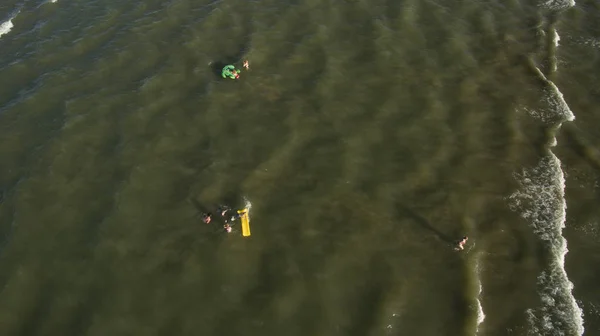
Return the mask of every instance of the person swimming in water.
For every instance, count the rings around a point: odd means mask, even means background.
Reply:
[[[456,251],[460,251],[464,250],[464,246],[466,243],[469,237],[465,236],[457,243],[457,246],[455,248]]]
[[[231,208],[225,205],[221,205],[218,207],[218,211],[221,217],[226,217],[227,212],[231,209]]]
[[[232,232],[232,228],[230,224],[226,223],[224,226],[224,228],[227,233],[231,233]]]
[[[237,213],[233,214],[230,218],[231,223],[232,222],[240,218],[241,218],[241,214]]]
[[[236,220],[241,218],[242,216],[246,214],[246,212],[244,211],[242,212],[237,212],[233,214],[230,218],[231,223],[232,222]]]
[[[244,60],[243,65],[243,67],[247,70],[249,70],[249,62],[248,60]]]
[[[235,220],[233,219],[228,216],[228,212],[232,209],[228,206],[224,205],[220,205],[217,210],[222,218],[226,225],[229,225],[230,221],[231,221]]]
[[[202,220],[205,224],[209,224],[210,223],[212,218],[212,214],[210,213],[206,213],[202,215]]]

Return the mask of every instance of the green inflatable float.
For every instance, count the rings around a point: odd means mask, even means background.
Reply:
[[[239,77],[240,70],[235,69],[235,66],[233,65],[226,65],[222,70],[222,76],[223,78],[238,79]]]

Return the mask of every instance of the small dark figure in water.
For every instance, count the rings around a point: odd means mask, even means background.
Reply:
[[[207,224],[209,224],[210,223],[212,218],[212,214],[210,213],[204,213],[202,217],[202,221]]]
[[[465,236],[457,243],[457,246],[455,248],[456,251],[460,251],[464,250],[464,246],[466,243],[469,237]]]
[[[241,218],[243,214],[237,213],[233,214],[230,218],[231,223],[232,222],[236,220]]]
[[[221,217],[226,217],[227,212],[230,210],[230,207],[224,205],[220,205],[222,206],[219,206],[217,211],[218,211]]]
[[[218,210],[217,210],[222,218],[226,225],[229,225],[229,219],[227,215],[230,209],[230,207],[223,205],[222,205],[218,207]]]

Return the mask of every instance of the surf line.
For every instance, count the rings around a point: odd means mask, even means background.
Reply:
[[[470,294],[474,298],[469,305],[469,309],[473,312],[475,319],[469,321],[473,321],[473,327],[470,326],[470,333],[477,335],[480,333],[486,316],[484,312],[482,304],[483,296],[483,285],[481,277],[482,270],[481,266],[481,259],[484,253],[481,249],[476,248],[476,243],[472,242],[463,253],[467,256],[467,263],[470,275],[469,276],[468,286]],[[471,220],[467,220],[466,223],[469,232],[475,232],[475,223]]]
[[[521,212],[521,216],[527,219],[533,228],[535,234],[544,242],[552,258],[546,268],[537,278],[538,293],[542,302],[541,307],[526,310],[531,331],[538,335],[583,335],[584,331],[583,313],[572,294],[573,284],[568,278],[564,265],[567,248],[567,242],[562,233],[565,226],[566,218],[565,180],[560,161],[551,150],[557,143],[555,134],[560,128],[563,122],[575,120],[575,116],[570,109],[558,87],[537,67],[533,66],[535,72],[543,82],[547,84],[548,93],[544,98],[549,112],[561,119],[553,129],[554,135],[547,147],[547,155],[541,158],[535,167],[523,170],[514,175],[520,188],[509,197],[509,206],[515,211]],[[558,34],[554,31],[554,44],[558,44]],[[533,116],[542,117],[543,111]]]
[[[565,182],[558,158],[550,151],[548,155],[542,158],[534,168],[524,170],[515,176],[519,185],[519,190],[510,196],[512,208],[521,212],[522,217],[527,218],[533,228],[535,234],[545,243],[549,253],[553,257],[537,279],[538,292],[542,302],[541,307],[526,310],[529,326],[536,335],[583,335],[583,324],[582,311],[578,306],[572,293],[573,285],[569,280],[564,268],[565,256],[567,252],[567,241],[562,235],[562,231],[565,225],[566,215],[566,201],[564,197],[564,190]]]

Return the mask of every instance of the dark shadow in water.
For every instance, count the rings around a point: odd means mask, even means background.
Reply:
[[[384,253],[379,253],[372,256],[369,262],[369,275],[363,275],[362,279],[358,279],[362,284],[362,291],[356,294],[360,300],[354,309],[355,314],[354,323],[346,330],[345,334],[353,336],[357,336],[368,335],[371,330],[376,327],[380,318],[381,308],[385,305],[389,293],[388,289],[393,285],[392,275],[392,270],[389,264],[385,262],[386,258]]]
[[[211,70],[217,78],[223,79],[221,72],[223,68],[227,65],[231,64],[236,66],[236,68],[241,68],[242,59],[247,49],[247,45],[243,45],[238,51],[238,52],[233,55],[223,57],[218,60],[214,61],[210,63]]]
[[[223,232],[221,225],[213,225],[216,223],[215,219],[220,219],[220,216],[213,211],[204,206],[195,199],[193,198],[189,198],[190,203],[193,205],[197,212],[195,216],[197,218],[201,216],[206,213],[212,213],[212,220],[208,225],[202,222],[201,228],[203,226],[206,233],[219,234]]]
[[[233,201],[233,197],[226,197],[225,200],[230,202],[225,203],[221,204],[216,204],[210,207],[204,206],[194,198],[189,198],[189,202],[193,205],[197,212],[195,215],[196,219],[204,214],[208,213],[212,214],[212,219],[209,226],[207,226],[213,234],[220,234],[224,232],[222,227],[226,222],[225,218],[220,215],[219,211],[223,206],[227,206],[229,209],[228,216],[235,214],[237,210],[236,206],[237,204]],[[230,225],[235,228],[239,223],[239,221],[229,221]],[[216,223],[218,225],[212,225]]]
[[[411,209],[403,205],[399,204],[397,206],[403,211],[418,224],[423,228],[428,230],[435,234],[438,238],[444,241],[449,244],[455,244],[457,240],[450,237],[437,229],[432,225],[423,217]]]
[[[581,132],[574,123],[565,123],[561,128],[561,133],[564,134],[565,144],[575,152],[581,158],[589,163],[590,165],[600,171],[600,151],[596,150],[595,146],[591,142],[584,138],[582,130]],[[0,202],[1,204],[1,197]]]
[[[40,334],[40,329],[42,329],[43,324],[46,320],[46,318],[52,311],[52,307],[54,302],[53,297],[54,289],[52,285],[47,282],[42,282],[40,285],[40,290],[36,300],[35,304],[29,307],[29,311],[22,317],[24,321],[28,321],[21,326],[20,331],[15,334],[21,336]]]
[[[219,79],[224,79],[221,74],[223,67],[231,63],[227,63],[222,61],[215,61],[217,62],[213,62],[210,64],[211,70],[215,76]]]
[[[196,199],[192,198],[189,199],[189,200],[192,205],[194,206],[198,213],[197,212],[196,217],[198,217],[206,213],[211,213],[211,211],[207,208],[199,203]]]
[[[217,62],[211,62],[210,64],[211,70],[215,76],[219,79],[226,80],[230,80],[232,79],[222,77],[222,70],[225,66],[230,64],[235,65],[236,69],[240,69],[242,67],[236,63],[239,63],[237,62],[215,61]]]
[[[67,334],[74,335],[85,335],[94,322],[94,313],[96,305],[100,305],[105,298],[102,288],[92,284],[92,287],[87,290],[87,292],[82,295],[81,300],[77,308],[73,313],[68,324],[66,326],[69,331]]]

